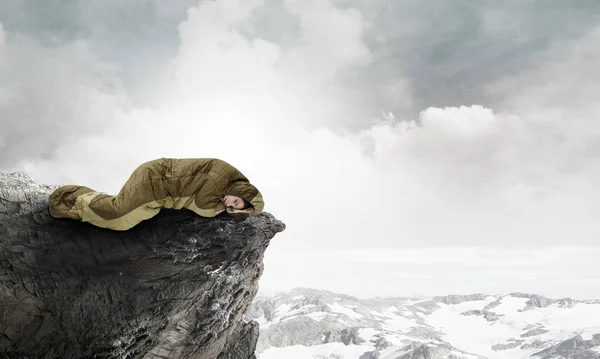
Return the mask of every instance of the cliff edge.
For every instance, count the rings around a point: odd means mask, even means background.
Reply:
[[[236,218],[225,215],[214,218],[203,218],[184,210],[163,210],[159,215],[125,232],[112,231],[68,219],[55,219],[48,214],[47,200],[54,187],[37,184],[23,172],[0,174],[0,353],[2,358],[144,358],[253,359],[258,335],[257,322],[244,322],[243,316],[258,291],[258,282],[263,271],[263,256],[272,238],[286,226],[267,212],[256,217]]]

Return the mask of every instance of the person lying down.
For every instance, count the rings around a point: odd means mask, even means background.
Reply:
[[[203,217],[214,217],[224,212],[234,215],[258,215],[263,211],[264,205],[263,197],[257,188],[237,169],[223,160],[212,158],[161,158],[143,163],[134,171],[116,196],[105,194],[84,186],[74,185],[65,185],[56,189],[49,197],[49,213],[56,218],[68,218],[90,223],[99,227],[124,231],[158,214],[162,208],[177,209],[188,209]]]

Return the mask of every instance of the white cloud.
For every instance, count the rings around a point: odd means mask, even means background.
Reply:
[[[302,35],[300,39],[301,45],[290,50],[286,57],[287,63],[283,65],[294,77],[301,78],[307,77],[317,82],[331,80],[342,71],[349,71],[355,64],[365,65],[371,58],[370,52],[362,40],[365,26],[360,12],[352,8],[341,10],[328,1],[310,0],[306,1],[294,0],[285,0],[285,7],[292,13],[298,16],[300,20],[300,28]]]
[[[597,258],[600,253],[600,247],[574,246],[544,246],[524,249],[499,247],[448,247],[423,248],[397,247],[354,250],[320,250],[315,253],[304,250],[289,251],[285,257],[268,252],[265,261],[266,267],[262,282],[270,284],[266,288],[288,288],[294,286],[311,286],[363,297],[410,295],[427,296],[476,293],[501,294],[516,292],[537,293],[555,298],[572,297],[579,299],[598,298],[596,285],[600,280],[600,274],[596,269]],[[307,257],[312,259],[308,264]]]
[[[457,265],[463,267],[493,268],[504,267],[512,268],[517,267],[528,267],[535,268],[539,266],[553,266],[557,264],[567,267],[582,263],[581,255],[585,253],[584,259],[591,260],[600,255],[600,247],[575,247],[564,246],[560,247],[510,248],[498,246],[482,247],[448,247],[441,246],[432,248],[372,248],[340,250],[338,254],[340,260],[354,263],[373,264],[420,265]]]

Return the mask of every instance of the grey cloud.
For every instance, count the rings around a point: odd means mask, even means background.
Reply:
[[[507,76],[517,76],[538,67],[543,60],[539,55],[545,53],[556,42],[575,41],[583,37],[600,22],[600,3],[593,1],[579,1],[567,3],[558,0],[544,1],[447,1],[424,2],[416,0],[390,0],[364,3],[361,7],[372,25],[369,35],[369,42],[377,59],[364,74],[365,81],[373,86],[373,93],[378,94],[379,85],[398,77],[407,76],[412,87],[413,113],[429,106],[449,106],[478,104],[494,107],[501,104],[504,98],[491,95],[484,91],[487,85]],[[379,105],[395,112],[397,106],[391,101]]]
[[[500,78],[524,73],[538,66],[541,60],[538,55],[546,50],[556,41],[573,41],[583,36],[600,21],[600,2],[584,0],[566,4],[559,0],[541,1],[438,1],[431,3],[414,0],[376,0],[372,1],[336,0],[338,7],[357,7],[369,23],[365,39],[375,58],[371,64],[348,73],[340,80],[353,94],[353,100],[361,103],[356,118],[346,120],[351,128],[361,128],[382,109],[409,116],[415,115],[425,107],[480,104],[493,107],[502,105],[503,98],[484,92],[486,86]],[[5,1],[0,4],[0,21],[7,31],[25,33],[48,45],[85,38],[91,49],[104,61],[117,63],[121,69],[121,78],[134,100],[150,104],[153,92],[153,74],[162,69],[177,49],[177,25],[186,18],[186,9],[200,2],[192,0],[169,1],[168,5],[160,1],[51,1]],[[284,45],[298,43],[298,19],[286,10],[282,0],[266,0],[265,5],[255,10],[253,19],[246,22],[248,36],[258,36]]]
[[[178,49],[178,38],[177,25],[186,18],[187,9],[198,4],[198,0],[177,0],[168,2],[136,0],[126,2],[115,0],[92,0],[88,1],[74,0],[58,0],[40,1],[34,0],[14,1],[0,1],[0,20],[6,31],[32,38],[43,47],[56,48],[77,41],[85,41],[91,52],[103,62],[115,64],[119,70],[119,77],[135,102],[146,105],[151,104],[156,91],[156,73],[161,72]]]
[[[109,64],[102,63],[89,49],[85,41],[78,41],[57,47],[43,47],[34,40],[24,36],[8,34],[5,49],[4,60],[6,64],[0,71],[0,125],[0,166],[14,166],[19,160],[41,156],[50,157],[56,144],[73,136],[101,131],[110,116],[110,111],[124,101],[118,80]]]

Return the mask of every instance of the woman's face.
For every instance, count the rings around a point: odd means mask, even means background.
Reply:
[[[226,195],[220,200],[226,205],[224,206],[239,210],[243,209],[245,205],[245,203],[243,199],[237,196],[231,195]]]

